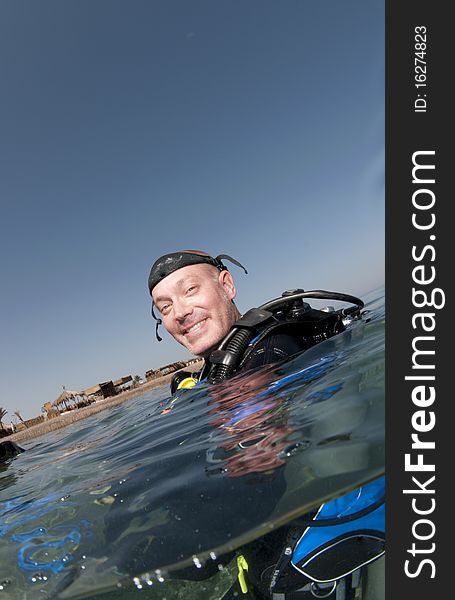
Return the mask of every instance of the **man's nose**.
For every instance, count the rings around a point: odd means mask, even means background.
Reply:
[[[184,319],[191,314],[192,310],[191,304],[181,299],[177,299],[179,300],[174,300],[173,306],[174,314],[175,319],[180,321]]]

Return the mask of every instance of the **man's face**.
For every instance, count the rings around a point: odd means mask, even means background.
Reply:
[[[199,356],[208,357],[226,335],[239,315],[232,301],[236,294],[236,290],[232,277],[228,271],[219,271],[213,266],[201,264],[182,267],[169,275],[155,286],[152,293],[154,302],[161,314],[165,328],[176,340],[194,354]]]

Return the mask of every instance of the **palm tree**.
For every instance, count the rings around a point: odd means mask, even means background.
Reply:
[[[4,426],[2,420],[7,413],[8,411],[4,409],[2,408],[4,407],[0,407],[0,423],[2,430],[4,430]]]
[[[20,410],[16,410],[15,412],[14,410],[14,413],[24,425],[26,428],[27,426],[22,417],[19,411]]]

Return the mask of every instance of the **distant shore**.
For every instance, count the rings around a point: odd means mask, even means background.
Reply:
[[[109,398],[99,400],[89,406],[61,413],[59,416],[47,420],[10,435],[1,438],[0,442],[8,440],[17,442],[32,439],[47,434],[48,432],[60,429],[102,411],[118,405],[128,400],[143,394],[149,390],[169,383],[175,373],[171,373],[127,390]],[[192,367],[195,371],[202,367],[202,360],[201,364],[195,363]]]

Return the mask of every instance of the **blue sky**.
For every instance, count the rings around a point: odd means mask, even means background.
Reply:
[[[25,419],[38,415],[44,402],[56,399],[63,387],[80,390],[99,382],[146,371],[190,355],[166,335],[160,345],[155,341],[146,282],[153,259],[166,252],[189,248],[231,254],[247,267],[249,275],[232,266],[238,286],[238,307],[242,311],[262,303],[289,288],[326,289],[362,294],[384,283],[384,7],[382,1],[238,0],[41,0],[2,0],[0,7],[0,55],[1,357],[1,404],[10,414],[19,409]]]

